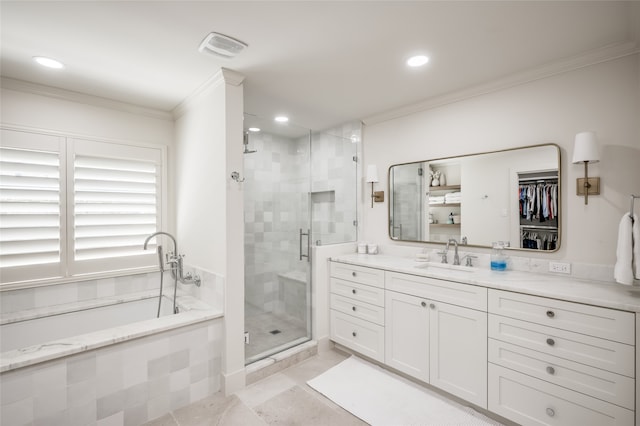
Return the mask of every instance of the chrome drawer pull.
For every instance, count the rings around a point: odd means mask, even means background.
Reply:
[[[352,308],[353,311],[356,311],[356,307],[354,305]]]
[[[547,415],[551,417],[554,417],[555,413],[555,411],[551,408],[547,408],[546,411]]]
[[[355,337],[356,337],[357,333],[354,331],[353,333],[352,331],[352,336]]]
[[[356,272],[352,272],[352,276],[355,277],[356,276]]]
[[[547,366],[546,368],[546,372],[551,375],[554,375],[555,374],[555,370],[554,367],[550,366]]]
[[[437,306],[433,303],[432,303],[429,305],[431,309],[435,309],[436,307]]]
[[[555,342],[554,339],[550,338],[548,338],[547,337],[546,342],[549,346],[554,346]]]
[[[549,310],[546,313],[546,315],[550,318],[554,318],[555,314],[553,311]]]
[[[427,305],[425,301],[422,301],[421,304],[422,307],[426,307],[426,305]]]
[[[356,294],[356,289],[352,289],[352,294]]]

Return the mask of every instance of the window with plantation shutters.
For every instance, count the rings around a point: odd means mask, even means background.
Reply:
[[[156,260],[155,252],[142,250],[147,235],[162,229],[163,183],[163,149],[76,139],[3,129],[0,150],[0,271],[2,283],[48,278],[59,278],[103,272],[123,271],[155,265]]]
[[[0,149],[0,269],[3,281],[19,281],[50,277],[60,277],[63,273],[62,235],[64,228],[64,174],[63,139],[59,137],[32,133],[7,131],[3,129],[1,134],[2,142]]]
[[[68,162],[72,165],[72,178],[68,181],[69,193],[68,209],[71,213],[69,223],[71,238],[69,242],[70,272],[74,274],[135,268],[147,264],[150,252],[143,250],[143,243],[146,237],[161,228],[161,151],[157,149],[80,140],[69,140]]]

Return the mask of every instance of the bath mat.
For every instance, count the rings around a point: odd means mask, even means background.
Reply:
[[[407,425],[422,425],[497,426],[502,425],[468,407],[464,407],[414,383],[355,356],[352,356],[339,364],[307,382],[311,387],[360,419],[374,426]]]

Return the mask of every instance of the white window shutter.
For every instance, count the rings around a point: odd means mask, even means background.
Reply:
[[[70,240],[70,270],[73,275],[99,271],[127,269],[153,265],[157,258],[152,251],[143,251],[143,244],[146,237],[161,228],[161,196],[162,192],[161,169],[161,149],[137,147],[80,140],[72,140],[69,162],[73,164],[73,178],[68,185],[71,189],[68,210],[72,212],[70,226],[73,236]]]
[[[64,154],[64,139],[55,136],[8,130],[3,129],[0,151],[0,270],[2,274],[2,282],[6,282],[59,277],[63,275],[64,254],[62,248],[64,244]]]

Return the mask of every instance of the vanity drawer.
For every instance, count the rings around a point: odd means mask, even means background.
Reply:
[[[384,307],[385,294],[383,288],[374,287],[334,278],[331,278],[330,283],[330,289],[331,293],[354,299],[358,301],[368,303],[382,307]]]
[[[331,320],[331,339],[335,342],[380,362],[384,362],[384,327],[337,311],[332,309],[330,312]]]
[[[634,406],[635,388],[634,379],[536,351],[489,338],[488,351],[488,361],[493,363],[584,394],[633,410]]]
[[[489,364],[489,393],[488,410],[525,426],[534,425],[627,426],[633,425],[635,412],[597,399],[493,364]]]
[[[362,302],[335,294],[331,294],[331,309],[333,309],[355,317],[369,321],[384,326],[385,311],[384,307],[377,306]]]
[[[387,290],[391,290],[424,298],[483,311],[487,311],[487,288],[444,280],[393,272],[385,272],[385,286]]]
[[[330,276],[332,277],[381,288],[384,288],[384,270],[377,269],[335,262],[330,262]]]
[[[581,363],[634,378],[635,347],[633,346],[576,333],[496,315],[489,314],[488,334],[491,338],[521,346],[561,358]]]
[[[489,294],[489,312],[505,316],[528,321],[575,332],[628,344],[635,344],[635,334],[634,313],[586,305],[541,297],[490,289]]]

